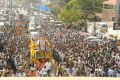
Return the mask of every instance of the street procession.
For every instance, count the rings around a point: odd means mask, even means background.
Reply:
[[[120,5],[120,0],[89,0],[87,3],[83,0],[20,0],[22,1],[16,0],[0,0],[0,77],[120,77],[120,30],[119,26],[120,20],[120,9],[118,9]],[[117,10],[112,8],[116,6]]]

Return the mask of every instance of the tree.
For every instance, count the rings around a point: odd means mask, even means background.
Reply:
[[[82,11],[76,10],[69,10],[63,9],[65,10],[62,10],[59,16],[59,19],[63,22],[69,24],[71,24],[77,22],[80,18],[82,13],[80,12]]]
[[[75,22],[81,18],[82,18],[83,23],[84,21],[85,26],[84,27],[86,32],[87,30],[87,22],[88,16],[91,16],[89,15],[94,14],[94,16],[96,12],[101,12],[102,10],[102,6],[103,0],[65,0],[65,2],[67,2],[64,8],[60,14],[60,20],[61,20],[66,23],[70,23],[70,24],[74,22]]]
[[[56,4],[54,3],[52,3],[48,5],[50,7],[51,13],[55,15],[56,16],[61,12],[61,8]]]
[[[61,12],[59,15],[59,19],[65,23],[70,24],[77,22],[80,18],[82,14],[81,10],[77,9],[79,6],[77,2],[77,0],[70,0],[65,6],[65,7]]]
[[[87,13],[100,12],[102,11],[102,5],[104,0],[77,0],[78,3],[80,7],[78,8],[80,9],[84,12],[86,13],[87,11]]]
[[[80,10],[81,9],[84,14],[84,23],[86,24],[85,29],[86,32],[87,30],[87,23],[88,15],[89,17],[92,13],[94,22],[95,22],[95,14],[96,13],[102,12],[102,5],[104,0],[77,0],[77,1],[79,5]],[[95,23],[94,24],[94,32],[96,30],[95,27]]]

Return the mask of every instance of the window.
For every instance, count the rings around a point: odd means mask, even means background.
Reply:
[[[120,3],[119,6],[117,10],[118,10],[118,14],[120,14]]]
[[[39,58],[37,59],[41,58],[41,56],[39,52],[36,52],[36,58]]]
[[[115,19],[115,17],[112,17],[112,21],[116,20]]]
[[[104,6],[105,9],[114,9],[114,5],[110,5],[106,4]]]
[[[120,13],[118,16],[118,22],[120,22]]]

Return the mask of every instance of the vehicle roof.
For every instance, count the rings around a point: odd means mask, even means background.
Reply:
[[[102,25],[103,24],[108,24],[104,22],[100,22],[101,23],[97,23]]]

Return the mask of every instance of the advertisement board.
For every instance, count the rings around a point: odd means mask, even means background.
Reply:
[[[113,24],[113,30],[120,30],[120,23],[117,22]]]

